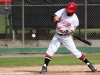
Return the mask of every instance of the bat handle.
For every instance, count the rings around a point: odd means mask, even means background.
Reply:
[[[69,31],[67,30],[63,31],[66,33]]]

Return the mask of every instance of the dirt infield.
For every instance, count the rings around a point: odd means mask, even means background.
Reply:
[[[61,66],[48,66],[48,72],[45,74],[41,74],[39,73],[42,67],[40,66],[23,67],[24,66],[18,67],[0,67],[0,75],[100,75],[100,64],[95,64],[97,65],[93,65],[98,69],[98,72],[93,73],[95,72],[91,72],[91,70],[85,65],[75,65],[69,66],[71,65]]]

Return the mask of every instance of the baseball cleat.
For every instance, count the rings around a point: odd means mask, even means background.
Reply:
[[[39,73],[44,74],[47,72],[47,67],[43,66],[41,72]]]
[[[97,72],[97,69],[91,64],[88,65],[88,66],[92,71],[93,72]]]

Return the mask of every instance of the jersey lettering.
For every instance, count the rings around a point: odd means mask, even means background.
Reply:
[[[68,26],[70,26],[70,23],[67,21],[63,19],[60,19],[60,23],[61,22],[67,25]]]

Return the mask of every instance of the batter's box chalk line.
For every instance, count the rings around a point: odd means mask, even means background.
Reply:
[[[0,73],[0,75],[22,75],[20,74],[24,75],[22,74],[28,74],[28,75],[33,73],[29,72],[7,72],[9,73],[5,72],[7,73]]]

